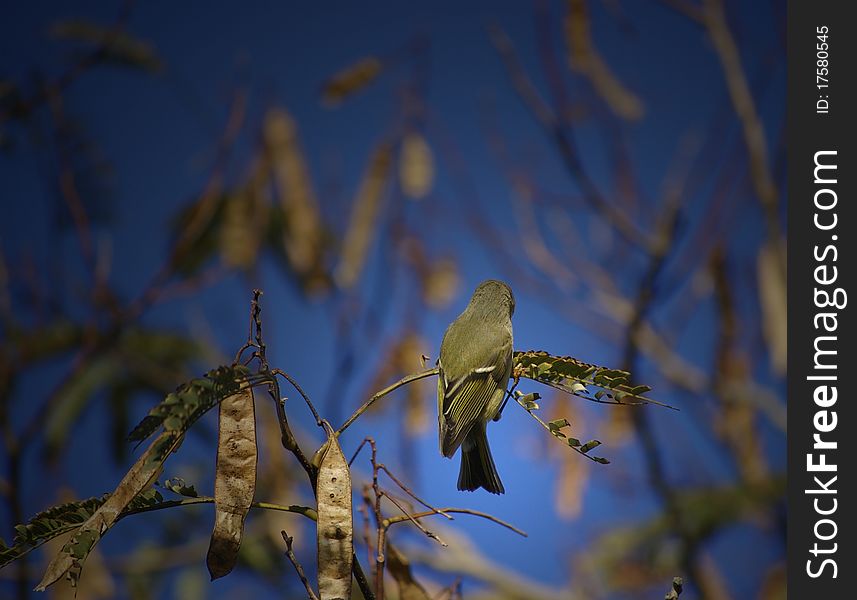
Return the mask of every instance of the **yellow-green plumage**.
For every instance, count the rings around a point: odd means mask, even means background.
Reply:
[[[439,444],[442,455],[450,458],[462,447],[462,460],[457,489],[472,490],[482,487],[493,493],[503,493],[504,489],[491,456],[486,435],[486,424],[496,416],[503,402],[512,368],[513,343],[511,320],[515,305],[511,289],[503,282],[488,279],[477,287],[467,307],[446,330],[441,345],[439,361],[438,395]]]

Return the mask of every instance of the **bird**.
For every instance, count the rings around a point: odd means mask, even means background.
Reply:
[[[473,491],[481,487],[493,494],[501,494],[505,492],[491,454],[486,433],[487,422],[498,419],[513,366],[513,336],[511,319],[515,309],[515,300],[511,288],[504,282],[492,279],[484,281],[477,286],[466,308],[447,328],[442,339],[438,361],[438,417],[440,453],[450,459],[461,446],[461,464],[457,486],[459,490]]]

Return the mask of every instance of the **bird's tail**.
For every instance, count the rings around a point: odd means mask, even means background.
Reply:
[[[457,488],[461,490],[472,491],[482,487],[492,494],[503,494],[505,490],[498,474],[492,458],[486,435],[485,424],[477,424],[470,431],[461,446],[461,464]]]

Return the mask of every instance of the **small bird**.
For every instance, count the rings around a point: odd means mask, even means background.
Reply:
[[[473,491],[481,487],[494,494],[501,494],[505,491],[492,458],[486,435],[487,421],[498,418],[512,370],[513,342],[511,318],[515,308],[514,296],[509,286],[502,281],[486,280],[476,288],[467,307],[449,326],[443,335],[438,362],[438,414],[440,451],[446,458],[452,458],[458,448],[462,448],[461,464],[457,488],[461,490]]]

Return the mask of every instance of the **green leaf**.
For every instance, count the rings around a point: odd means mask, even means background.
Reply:
[[[592,440],[580,447],[580,452],[585,454],[592,449],[601,445],[601,442],[598,440]]]
[[[203,414],[215,406],[223,399],[238,391],[240,383],[246,379],[250,372],[246,367],[239,365],[229,367],[223,366],[208,372],[204,378],[194,379],[178,388],[175,392],[168,394],[162,402],[151,410],[147,416],[129,433],[129,440],[141,442],[149,437],[162,425],[166,431],[183,432]]]
[[[559,430],[570,425],[569,421],[565,418],[554,420],[548,422],[548,426],[552,431]]]
[[[48,509],[37,514],[25,524],[19,524],[14,527],[15,533],[12,546],[8,546],[0,539],[0,568],[22,556],[46,542],[58,536],[78,528],[83,523],[108,499],[109,493],[100,496],[63,504]],[[163,498],[153,487],[137,495],[128,506],[128,511],[163,502]]]
[[[383,69],[383,61],[373,56],[367,56],[348,66],[327,79],[322,85],[322,95],[324,102],[330,106],[338,105],[348,97],[363,89],[376,79]]]
[[[567,444],[573,448],[580,447],[581,443],[577,438],[569,437],[567,440]]]
[[[162,487],[182,496],[196,498],[199,494],[193,485],[189,485],[181,478],[177,477],[173,477],[163,482]]]
[[[652,390],[651,386],[646,385],[638,385],[631,388],[628,392],[631,395],[637,396],[645,393]]]
[[[651,390],[650,386],[642,385],[630,386],[630,374],[626,371],[593,365],[568,356],[555,356],[543,351],[515,351],[514,356],[513,372],[586,399],[600,401],[606,394],[612,403],[618,404],[628,396],[633,396],[633,404],[651,403],[673,408],[641,395]],[[593,396],[588,395],[587,386],[604,388]]]
[[[536,400],[540,399],[540,395],[534,392],[516,397],[516,401],[528,411],[538,410],[540,408]]]

